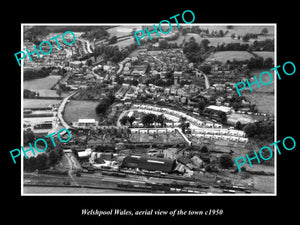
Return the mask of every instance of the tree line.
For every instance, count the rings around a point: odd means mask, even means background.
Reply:
[[[214,48],[214,51],[272,51],[270,52],[274,51],[274,39],[265,39],[267,40],[257,41],[257,40],[255,41],[251,44],[250,45],[246,43],[226,43],[228,44],[222,43],[220,46],[219,43],[216,47],[212,47]]]
[[[104,45],[102,44],[96,47],[92,55],[95,57],[102,56],[104,60],[110,60],[116,63],[122,60],[127,57],[130,53],[138,47],[139,46],[135,43],[134,43],[125,47],[120,51],[119,47],[116,44],[115,46],[109,45]]]
[[[115,97],[113,93],[111,92],[109,92],[107,96],[101,100],[95,109],[95,112],[99,115],[104,115],[110,106],[114,103],[115,99]]]
[[[36,156],[33,156],[26,159],[24,155],[24,171],[29,172],[31,172],[37,170],[47,169],[54,166],[62,159],[63,153],[63,146],[61,142],[56,138],[58,137],[54,137],[54,142],[56,143],[56,147],[53,147],[53,144],[51,139],[45,139],[47,142],[48,147],[46,151]],[[31,130],[28,130],[24,131],[24,143],[27,144],[30,142],[33,146],[34,139],[35,141],[35,136]]]

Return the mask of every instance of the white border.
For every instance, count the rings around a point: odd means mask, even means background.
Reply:
[[[23,157],[21,157],[21,196],[190,196],[188,197],[201,196],[250,196],[248,197],[257,196],[277,196],[277,151],[274,151],[275,155],[274,160],[275,160],[274,175],[274,193],[267,193],[233,194],[170,194],[144,193],[133,193],[123,194],[119,193],[103,194],[75,194],[53,194],[55,193],[47,194],[32,194],[24,193],[23,184],[24,184],[23,175]],[[153,23],[114,23],[91,23],[93,24],[87,23],[21,23],[21,49],[24,49],[23,42],[24,44],[23,37],[24,30],[23,27],[26,26],[85,26],[104,26],[108,25],[133,26],[153,25]],[[277,67],[277,23],[202,23],[194,23],[192,24],[179,24],[185,26],[225,26],[229,25],[240,26],[274,26],[274,66]],[[277,81],[277,75],[274,84],[275,93],[274,94],[274,118],[275,122],[274,129],[274,138],[276,142],[277,140]],[[21,143],[23,147],[23,67],[24,63],[22,59],[21,66]],[[173,25],[178,25],[175,23],[170,23]]]

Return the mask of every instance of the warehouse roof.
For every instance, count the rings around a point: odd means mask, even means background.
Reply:
[[[128,156],[123,159],[121,167],[136,168],[150,170],[154,171],[152,170],[167,172],[172,172],[175,166],[175,160],[169,159],[160,158],[154,157],[149,157],[139,156],[131,155],[133,156]]]

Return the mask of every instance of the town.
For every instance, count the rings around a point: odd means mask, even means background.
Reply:
[[[48,39],[53,46],[51,54],[37,56],[32,54],[30,59],[23,59],[23,141],[24,150],[29,148],[28,144],[64,128],[71,132],[72,138],[66,143],[57,142],[54,148],[49,140],[47,151],[31,155],[28,150],[28,158],[23,158],[24,194],[45,193],[43,187],[47,187],[47,193],[58,193],[85,194],[89,193],[104,194],[126,193],[147,194],[239,194],[274,193],[275,162],[273,158],[250,166],[246,164],[237,169],[233,159],[246,155],[253,156],[253,151],[274,142],[274,82],[259,89],[253,86],[253,92],[245,89],[242,96],[237,95],[235,84],[239,82],[252,81],[251,77],[274,67],[274,26],[241,26],[203,26],[199,24],[183,24],[157,37],[144,37],[138,45],[133,34],[138,30],[150,30],[154,27],[145,25],[53,26],[31,26],[24,24],[23,50],[33,52],[32,47]],[[70,30],[76,37],[66,36],[66,42],[61,42],[58,49],[52,37],[62,34]],[[169,30],[168,26],[161,25],[161,29]],[[43,45],[43,52],[51,51]],[[72,45],[67,44],[76,39]]]

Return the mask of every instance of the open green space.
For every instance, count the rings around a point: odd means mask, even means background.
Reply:
[[[77,122],[79,118],[80,119],[92,119],[99,120],[99,118],[96,113],[95,110],[95,109],[98,104],[98,102],[94,101],[84,101],[74,100],[70,100],[70,102],[66,104],[65,110],[63,115],[65,120],[68,124],[71,124],[73,122]]]
[[[250,60],[253,56],[252,54],[246,51],[220,51],[215,53],[210,57],[207,59],[218,61],[224,63],[226,63],[228,60],[231,61],[235,60],[238,61]]]

